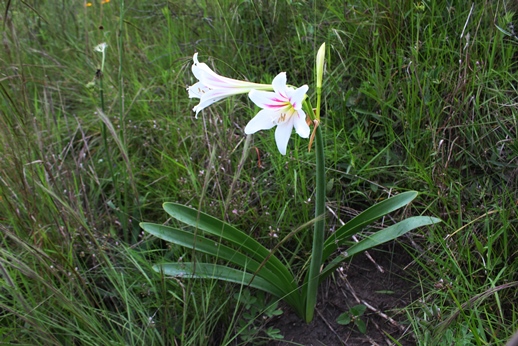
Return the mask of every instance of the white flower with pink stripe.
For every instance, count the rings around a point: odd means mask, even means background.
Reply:
[[[304,85],[296,89],[287,85],[286,73],[284,72],[277,75],[272,82],[274,92],[261,91],[253,89],[249,93],[249,98],[258,106],[263,109],[246,125],[245,130],[245,134],[252,134],[258,131],[270,129],[277,125],[275,133],[275,138],[278,149],[282,155],[286,155],[287,145],[294,127],[297,134],[304,138],[308,138],[310,134],[310,128],[306,121],[306,115],[302,108],[302,103],[305,99],[308,86]]]

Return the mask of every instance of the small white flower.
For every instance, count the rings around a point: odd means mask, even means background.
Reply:
[[[106,45],[108,44],[104,42],[98,45],[94,48],[94,51],[104,53],[105,50],[108,45]]]

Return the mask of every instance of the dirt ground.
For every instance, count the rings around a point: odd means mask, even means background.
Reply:
[[[394,345],[390,338],[397,340],[403,346],[417,345],[405,321],[407,316],[400,310],[419,297],[419,291],[408,272],[403,269],[413,260],[404,250],[396,248],[386,248],[381,250],[371,250],[370,254],[373,261],[364,254],[356,256],[350,264],[344,264],[344,270],[335,274],[334,278],[330,278],[321,288],[319,295],[319,299],[314,320],[309,325],[305,323],[287,307],[283,309],[284,313],[276,319],[271,321],[270,325],[280,329],[284,340],[275,344],[279,346],[284,345],[325,346],[344,345]],[[341,325],[335,322],[338,316],[358,304],[367,305],[367,309],[362,318],[366,324],[367,328],[365,334],[360,333],[354,325]]]

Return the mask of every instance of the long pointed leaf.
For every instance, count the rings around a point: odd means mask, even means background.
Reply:
[[[297,287],[293,276],[282,262],[266,248],[250,236],[234,227],[198,210],[190,208],[180,204],[172,203],[164,203],[163,208],[170,215],[181,222],[219,237],[235,245],[249,256],[259,262],[261,262],[266,258],[268,258],[265,265],[268,269],[283,279],[285,283],[289,284],[289,291],[295,291]]]
[[[204,253],[214,256],[216,258],[228,261],[238,266],[242,269],[258,276],[278,288],[279,290],[284,292],[285,300],[290,304],[297,304],[297,291],[290,290],[290,285],[273,273],[265,266],[253,259],[213,239],[207,238],[200,234],[194,235],[193,233],[178,229],[168,226],[150,223],[141,223],[140,226],[147,232],[159,238],[172,243],[178,245]]]
[[[281,284],[281,279],[265,267],[260,268],[260,263],[241,253],[212,239],[207,238],[202,235],[195,235],[191,232],[186,231],[163,225],[150,223],[141,223],[140,226],[147,232],[159,238],[177,245],[191,249],[214,256],[216,259],[220,259],[228,261],[252,273],[256,272],[257,276],[261,277],[275,285]]]
[[[185,263],[166,263],[153,266],[153,269],[158,272],[162,272],[167,275],[175,277],[187,278],[216,279],[250,286],[269,293],[279,298],[284,298],[285,293],[267,281],[260,277],[254,276],[252,274],[239,270],[220,265],[208,263],[198,263],[187,262]]]
[[[410,203],[417,196],[417,192],[413,191],[409,191],[397,195],[374,205],[369,208],[355,217],[337,230],[325,241],[323,253],[323,261],[325,261],[331,254],[335,252],[340,245],[362,229],[362,228],[385,215],[402,207]]]
[[[417,216],[408,218],[373,234],[347,249],[346,255],[340,255],[328,264],[321,273],[321,280],[329,275],[345,260],[350,258],[355,255],[371,248],[392,240],[416,228],[437,223],[442,222],[440,219],[426,216]]]

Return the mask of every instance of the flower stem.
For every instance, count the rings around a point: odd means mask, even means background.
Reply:
[[[311,260],[308,274],[305,321],[309,323],[313,318],[317,298],[323,249],[325,220],[323,217],[325,210],[325,190],[326,186],[325,177],[325,166],[323,142],[321,127],[317,122],[315,126],[316,136],[315,135],[316,167],[316,189],[315,212],[315,219],[312,250]]]

